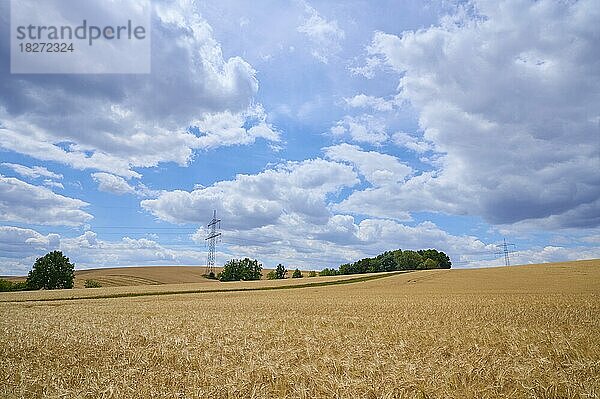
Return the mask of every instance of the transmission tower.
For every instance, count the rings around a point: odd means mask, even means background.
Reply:
[[[509,243],[507,243],[505,237],[502,244],[497,245],[497,246],[499,250],[494,254],[498,255],[502,255],[504,256],[505,266],[510,266],[510,254],[514,252],[515,244]]]
[[[208,225],[209,230],[208,235],[205,240],[207,240],[209,245],[208,254],[207,264],[206,269],[206,274],[210,275],[212,272],[214,275],[215,259],[216,245],[217,239],[221,236],[221,232],[217,232],[220,228],[220,219],[217,219],[216,214],[216,210],[214,210],[212,219]]]

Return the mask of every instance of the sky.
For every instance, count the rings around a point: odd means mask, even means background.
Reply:
[[[25,275],[37,257],[59,249],[80,269],[122,266],[207,264],[206,230],[215,209],[221,222],[222,239],[217,245],[217,267],[232,258],[255,257],[267,268],[282,263],[289,269],[321,270],[390,250],[435,248],[448,254],[456,268],[504,265],[497,246],[505,240],[514,245],[510,263],[519,264],[600,258],[600,24],[600,6],[597,1],[361,1],[222,1],[153,0],[152,6],[151,74],[10,74],[9,0],[0,0],[0,275]],[[109,7],[109,2],[89,0],[90,7]]]

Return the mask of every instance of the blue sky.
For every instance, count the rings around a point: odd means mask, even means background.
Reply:
[[[455,268],[501,265],[504,259],[494,254],[504,237],[516,245],[513,264],[600,258],[600,52],[598,48],[600,8],[596,2],[512,1],[415,1],[239,2],[152,1],[152,73],[148,75],[11,75],[9,55],[9,0],[0,1],[0,275],[23,275],[39,255],[60,248],[80,268],[144,265],[202,265],[206,263],[205,228],[215,208],[222,220],[223,240],[218,246],[217,263],[244,256],[258,258],[267,268],[283,262],[288,268],[321,269],[393,249],[436,248],[450,254]],[[90,6],[103,7],[103,1],[90,1]]]

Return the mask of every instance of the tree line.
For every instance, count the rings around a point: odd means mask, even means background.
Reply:
[[[397,249],[393,251],[387,251],[372,258],[365,258],[352,263],[341,264],[338,269],[332,268],[326,268],[319,272],[319,276],[328,276],[409,270],[442,269],[451,269],[451,260],[444,252],[433,249],[419,250],[418,251]],[[246,259],[232,259],[225,264],[222,272],[216,277],[221,281],[252,280],[259,280],[262,275],[262,265],[256,260]],[[267,279],[286,279],[287,269],[282,264],[278,264],[276,268],[267,274]],[[291,278],[302,278],[302,273],[299,269],[295,269]],[[309,277],[316,276],[316,272],[310,271]]]
[[[432,249],[414,251],[397,249],[393,251],[387,251],[372,258],[365,258],[352,263],[341,264],[338,269],[326,268],[319,272],[319,276],[326,276],[395,271],[404,270],[439,269],[449,269],[451,265],[450,258],[443,252]],[[25,282],[16,282],[0,279],[0,291],[7,291],[72,288],[74,284],[74,265],[59,251],[53,251],[36,260]],[[262,276],[262,264],[255,259],[243,258],[245,259],[232,259],[225,264],[222,270],[216,277],[221,281],[260,280]],[[280,263],[275,269],[269,272],[266,277],[270,279],[286,279],[287,269]],[[101,285],[93,280],[86,280],[85,286],[89,288],[98,287]],[[292,278],[303,278],[302,272],[296,268],[292,274]],[[316,272],[312,271],[307,276],[312,277],[316,276]]]
[[[387,251],[372,258],[365,258],[355,262],[340,265],[339,269],[329,268],[324,269],[318,274],[322,276],[342,275],[353,274],[383,272],[406,270],[447,269],[451,268],[451,260],[445,253],[434,249],[418,250],[419,251],[397,249],[399,250]]]

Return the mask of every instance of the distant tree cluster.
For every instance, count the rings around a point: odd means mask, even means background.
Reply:
[[[339,270],[325,268],[318,274],[321,276],[328,276],[367,273],[396,271],[401,270],[447,269],[451,268],[451,262],[449,257],[443,252],[432,249],[414,251],[397,249],[399,250],[385,252],[373,258],[365,258],[353,263],[347,263],[339,266]]]
[[[252,260],[248,258],[242,259],[233,259],[227,262],[224,266],[222,272],[218,274],[218,279],[221,281],[260,280],[262,275],[262,265],[256,260]]]
[[[287,271],[285,267],[281,264],[278,264],[275,270],[270,271],[267,275],[267,279],[273,280],[276,279],[285,279]]]

